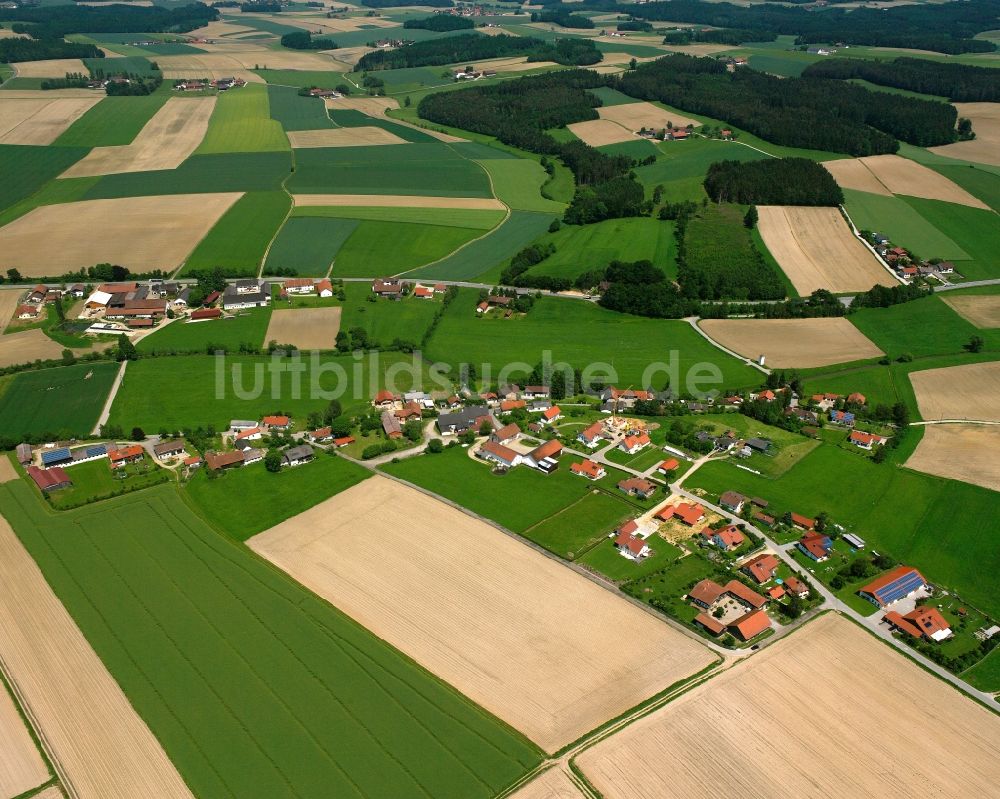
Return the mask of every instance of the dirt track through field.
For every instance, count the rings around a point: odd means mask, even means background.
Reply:
[[[981,363],[912,372],[909,376],[915,393],[921,415],[924,420],[957,419],[1000,421],[1000,362],[985,362]]]
[[[335,348],[337,334],[340,328],[341,307],[322,307],[316,308],[273,310],[263,344],[265,348],[270,341],[276,341],[280,344],[293,344],[300,350],[331,350]]]
[[[86,76],[90,73],[82,60],[70,58],[20,62],[10,65],[15,68],[18,77],[52,78],[64,78],[67,73],[82,74]]]
[[[241,193],[208,193],[94,200],[38,207],[0,229],[0,251],[4,268],[17,267],[24,276],[37,276],[66,273],[101,263],[120,264],[138,273],[160,269],[171,271],[177,268],[222,215],[240,197]]]
[[[98,147],[62,174],[62,178],[104,175],[117,173],[175,169],[198,147],[205,135],[216,101],[215,97],[170,98],[141,130],[131,144],[122,146]]]
[[[784,271],[799,294],[805,296],[818,289],[827,289],[835,293],[868,290],[874,285],[894,286],[899,284],[853,234],[837,208],[822,207],[758,206],[758,229],[767,248]]]
[[[954,203],[989,210],[989,206],[944,176],[927,167],[900,156],[887,154],[867,157],[859,159],[886,188],[893,193]]]
[[[761,354],[766,356],[765,365],[777,368],[808,368],[880,357],[884,353],[846,319],[841,317],[808,319],[761,319],[703,320],[698,324],[704,332],[723,346],[748,358],[757,359]]]
[[[405,140],[386,130],[373,126],[361,126],[357,127],[350,127],[295,131],[288,131],[287,135],[293,148],[355,147],[360,146],[406,144]]]
[[[558,767],[549,769],[512,795],[509,799],[582,799],[582,795],[562,769]]]
[[[992,795],[1000,778],[1000,719],[851,622],[831,614],[818,619],[769,648],[703,684],[585,752],[575,762],[606,799],[678,799],[692,797],[843,797],[918,796],[948,798]]]
[[[9,98],[4,91],[0,96],[0,144],[39,145],[49,145],[73,123],[102,99],[101,95],[93,94],[88,97]]]
[[[1000,426],[965,424],[924,425],[923,435],[916,449],[906,462],[906,467],[925,473],[978,485],[996,491],[1000,491]]]
[[[960,315],[977,327],[985,329],[1000,328],[1000,296],[994,295],[964,295],[954,296],[949,293],[940,295],[942,300]]]
[[[39,570],[6,521],[0,517],[0,613],[0,656],[30,714],[78,799],[135,799],[140,796],[161,799],[193,799],[191,794],[159,744],[132,706],[47,583]]]
[[[439,500],[378,475],[248,541],[251,548],[548,751],[554,751],[665,688],[711,664],[713,657],[706,648],[553,560]]]
[[[1000,166],[1000,103],[977,102],[975,103],[955,103],[959,116],[971,119],[976,136],[974,140],[927,148],[932,152],[947,157]]]
[[[0,798],[10,799],[19,795],[46,782],[50,779],[49,771],[24,723],[16,706],[4,686],[0,684]],[[0,461],[7,462],[5,456]]]
[[[323,206],[425,208],[495,210],[506,210],[506,206],[498,200],[490,198],[428,197],[401,195],[359,195],[337,194],[303,194],[292,197],[297,207]]]
[[[637,102],[608,106],[604,106],[597,109],[601,119],[609,120],[617,123],[633,133],[643,127],[657,129],[665,128],[669,121],[676,128],[682,128],[691,125],[696,127],[700,125],[698,121],[658,107],[648,102]]]
[[[846,158],[823,162],[820,164],[832,175],[839,186],[844,189],[851,189],[886,196],[893,196],[892,192],[882,184],[860,159]]]

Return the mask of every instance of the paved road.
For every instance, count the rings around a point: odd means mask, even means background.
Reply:
[[[939,292],[983,286],[1000,285],[1000,279],[986,279],[988,280],[968,281],[956,284],[952,283],[939,287],[935,287],[935,292]]]
[[[123,381],[126,369],[129,361],[122,361],[118,372],[105,402],[98,420],[92,432],[92,435],[100,435],[101,427],[107,423],[113,402],[120,387]]]

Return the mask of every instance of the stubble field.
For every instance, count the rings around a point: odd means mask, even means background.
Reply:
[[[994,755],[1000,746],[1000,719],[929,674],[851,622],[831,614],[810,622],[806,627],[604,741],[577,758],[577,765],[606,799],[668,799],[697,796],[867,796],[916,794],[943,797],[989,795],[1000,778],[1000,763]]]
[[[868,290],[875,284],[890,286],[899,284],[878,262],[875,256],[856,239],[836,208],[778,206],[758,206],[759,219],[758,228],[767,248],[786,274],[799,294],[805,296],[818,289],[827,289],[835,293]]]
[[[293,344],[300,350],[334,350],[336,337],[340,327],[341,307],[321,307],[289,310],[276,310],[272,313],[263,344],[273,340],[281,344]]]
[[[547,750],[553,751],[712,662],[709,650],[559,564],[448,505],[387,478],[375,477],[248,541],[251,548]]]
[[[690,125],[697,126],[701,124],[696,120],[668,111],[648,102],[635,102],[598,107],[598,113],[601,119],[613,121],[633,133],[643,127],[655,129],[664,129],[669,121],[676,128],[682,128]]]
[[[39,359],[46,360],[60,357],[63,347],[48,337],[39,329],[31,329],[26,331],[5,334],[0,339],[0,367],[30,362]]]
[[[360,126],[311,130],[291,131],[287,134],[292,147],[299,148],[347,147],[403,144],[407,142],[387,130],[371,126]]]
[[[512,795],[511,799],[582,799],[583,795],[578,790],[564,771],[557,766],[546,771]]]
[[[1000,491],[1000,426],[964,424],[925,425],[923,435],[916,449],[904,464],[909,468],[932,475],[961,481]]]
[[[866,157],[859,159],[878,181],[894,194],[898,194],[948,202],[989,210],[989,206],[944,176],[916,162],[897,155],[886,154]]]
[[[1000,166],[1000,103],[984,102],[954,104],[960,117],[970,118],[977,137],[973,140],[928,148],[931,152],[953,158]]]
[[[48,781],[50,777],[48,768],[39,753],[31,736],[22,719],[17,707],[4,686],[0,683],[0,767],[0,797],[7,799],[18,796]],[[10,465],[6,457],[0,457],[0,472],[5,464]]]
[[[101,100],[99,94],[86,97],[39,98],[14,99],[0,95],[0,144],[39,145],[48,145],[55,141],[66,129]]]
[[[976,327],[985,329],[1000,328],[1000,295],[965,295],[953,296],[949,294],[940,295],[942,300],[960,315]]]
[[[12,319],[13,313],[20,303],[21,297],[24,292],[18,288],[11,290],[0,290],[0,334],[2,334]]]
[[[57,59],[34,61],[28,61],[16,63],[15,67],[18,77],[63,78],[66,73],[73,73],[88,74],[88,69],[81,59],[69,58],[67,59]]]
[[[832,174],[839,186],[844,189],[856,190],[884,196],[893,196],[892,192],[876,178],[861,159],[844,158],[823,162],[821,165]]]
[[[962,419],[1000,421],[1000,362],[986,362],[966,365],[911,372],[910,379],[923,420]]]
[[[573,134],[590,146],[597,147],[623,142],[636,140],[636,134],[611,120],[601,119],[570,123],[567,127]]]
[[[391,208],[426,208],[488,210],[505,210],[506,206],[501,201],[490,198],[464,197],[428,197],[405,195],[383,195],[371,194],[367,195],[347,194],[297,194],[293,197],[296,208],[309,207],[335,207],[349,206]]]

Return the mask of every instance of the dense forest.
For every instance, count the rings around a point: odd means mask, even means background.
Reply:
[[[813,160],[800,158],[778,158],[758,161],[723,161],[710,164],[704,183],[706,191],[713,201],[753,205],[837,206],[843,203],[843,194],[830,172]]]
[[[710,43],[727,44],[736,46],[748,42],[775,41],[778,33],[725,28],[702,30],[691,28],[684,28],[667,32],[663,40],[664,44],[684,45],[694,43]]]
[[[103,54],[101,50],[93,45],[66,42],[61,39],[47,39],[37,40],[20,37],[13,37],[0,39],[0,63],[11,63],[28,61],[73,58],[102,58]]]
[[[801,75],[807,78],[848,79],[862,79],[879,85],[945,97],[955,102],[1000,102],[1000,69],[903,57],[890,61],[865,61],[858,59],[833,59],[816,62],[808,66]]]
[[[296,31],[298,32],[288,33],[283,35],[280,40],[281,45],[289,49],[304,50],[322,50],[337,49],[338,46],[335,41],[329,38],[322,37],[314,38],[310,32],[306,31]]]
[[[1000,0],[971,0],[938,4],[914,4],[894,8],[808,9],[767,4],[745,7],[724,3],[705,3],[698,0],[674,0],[645,4],[618,5],[615,10],[643,20],[698,23],[720,28],[729,28],[797,36],[799,43],[843,42],[849,44],[927,49],[950,54],[969,52],[992,52],[997,48],[991,41],[972,38],[978,33],[996,28],[1000,9]]]
[[[598,63],[602,56],[591,41],[573,39],[558,39],[553,45],[537,38],[502,35],[486,36],[475,34],[461,35],[423,41],[398,49],[373,51],[364,55],[355,67],[355,71],[367,71],[460,63],[465,64],[487,59],[510,56],[527,55],[530,61],[552,60],[565,65],[587,65]]]
[[[643,65],[612,81],[625,93],[644,100],[656,100],[695,113],[723,119],[765,139],[780,145],[846,153],[857,156],[897,152],[899,139],[922,147],[954,142],[957,111],[949,104],[885,93],[874,94],[863,87],[841,81],[774,77],[748,69],[729,74],[721,61],[674,54]]]
[[[408,6],[413,4],[413,0],[361,0],[361,5],[371,8],[391,8]],[[449,8],[454,6],[453,0],[421,0],[420,6],[424,7],[443,8]]]
[[[698,312],[698,303],[683,296],[674,284],[666,280],[666,276],[649,261],[629,263],[613,261],[607,268],[605,278],[610,284],[602,294],[599,303],[603,307],[620,312],[656,318],[680,318]]]
[[[439,13],[428,17],[417,19],[406,19],[402,27],[410,29],[424,29],[439,32],[447,32],[465,29],[471,29],[475,28],[475,23],[471,18]]]
[[[200,3],[170,8],[159,6],[148,7],[117,5],[98,7],[64,5],[23,7],[2,12],[3,18],[13,23],[10,27],[16,32],[29,34],[38,39],[59,39],[70,33],[110,32],[114,33],[151,32],[188,32],[219,18],[218,11]]]
[[[531,17],[531,21],[536,22],[556,24],[564,28],[577,29],[593,29],[595,25],[594,21],[588,17],[578,14],[574,14],[567,10],[563,9],[552,11],[532,12]]]

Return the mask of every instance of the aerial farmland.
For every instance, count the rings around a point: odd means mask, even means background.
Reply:
[[[0,15],[0,799],[327,799],[714,799],[719,796],[991,796],[1000,777],[1000,551],[994,530],[1000,507],[1000,202],[998,1],[795,4],[597,0],[548,3],[379,0],[69,3],[10,0]]]

